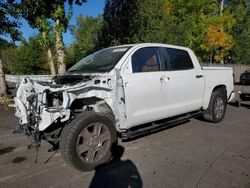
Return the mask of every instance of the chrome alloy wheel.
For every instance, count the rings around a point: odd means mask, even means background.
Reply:
[[[111,142],[111,134],[108,128],[105,124],[98,122],[94,122],[85,127],[81,132],[78,137],[76,145],[77,153],[81,160],[86,163],[90,163],[90,164],[99,162],[109,151],[110,146]]]
[[[214,107],[214,114],[216,118],[221,118],[223,116],[225,109],[225,105],[223,99],[220,97],[219,97],[215,100]]]

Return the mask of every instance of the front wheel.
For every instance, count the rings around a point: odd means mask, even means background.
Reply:
[[[221,122],[224,118],[226,110],[227,105],[226,101],[226,97],[224,93],[220,90],[215,90],[214,92],[213,90],[211,97],[208,109],[204,111],[203,115],[204,119],[209,121],[212,122],[216,123]]]
[[[68,125],[63,129],[60,139],[60,152],[63,159],[75,168],[82,171],[86,171],[93,170],[97,166],[106,162],[111,158],[111,148],[113,144],[116,144],[117,140],[116,132],[115,127],[112,120],[103,114],[92,112],[87,112],[84,114],[80,115]]]

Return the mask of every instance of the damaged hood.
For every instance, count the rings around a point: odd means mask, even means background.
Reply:
[[[27,88],[29,92],[28,88],[33,86],[34,92],[37,93],[43,92],[44,90],[48,90],[52,92],[63,91],[69,91],[77,89],[80,89],[84,87],[91,87],[102,88],[104,89],[111,85],[109,83],[111,79],[109,75],[96,75],[98,74],[93,75],[89,74],[90,75],[83,75],[67,74],[69,75],[57,76],[53,77],[51,82],[43,81],[34,81],[28,78],[23,79],[21,83],[19,88],[20,88],[25,85],[30,87]]]
[[[74,85],[81,82],[86,82],[93,79],[96,76],[86,75],[75,75],[67,74],[69,75],[57,76],[53,77],[53,80],[55,84],[60,85]]]

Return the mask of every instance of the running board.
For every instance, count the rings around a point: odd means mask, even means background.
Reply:
[[[148,134],[165,129],[172,126],[186,122],[190,118],[199,116],[203,113],[200,111],[197,111],[190,113],[179,116],[173,117],[174,118],[169,118],[164,121],[160,123],[156,123],[160,121],[153,122],[149,125],[145,127],[146,126],[138,126],[141,128],[130,129],[125,132],[122,132],[121,134],[121,138],[122,140],[131,139],[147,134]]]

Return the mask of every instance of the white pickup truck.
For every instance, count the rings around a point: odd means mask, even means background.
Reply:
[[[170,45],[149,43],[143,44],[125,45],[104,49],[86,57],[69,69],[65,75],[56,77],[50,82],[35,82],[26,77],[20,84],[15,100],[16,116],[20,118],[20,123],[14,132],[23,133],[31,137],[32,142],[29,148],[38,148],[43,138],[53,145],[52,150],[60,149],[61,155],[67,162],[76,168],[84,171],[93,169],[97,166],[108,161],[111,157],[111,147],[117,143],[117,138],[128,139],[182,122],[194,116],[203,114],[205,120],[216,123],[222,121],[225,115],[227,102],[234,98],[233,73],[231,68],[201,67],[193,51],[188,48]]]

